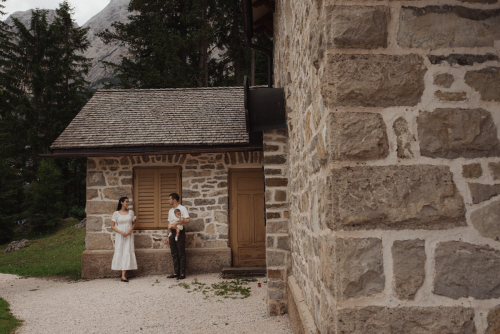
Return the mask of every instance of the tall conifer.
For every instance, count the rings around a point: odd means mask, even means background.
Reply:
[[[50,25],[47,20],[47,11],[37,9],[33,10],[29,27],[24,26],[19,20],[13,17],[15,36],[12,51],[12,59],[7,59],[0,71],[1,78],[9,78],[0,82],[0,86],[5,91],[0,97],[0,137],[5,140],[0,145],[0,159],[8,159],[8,166],[15,169],[27,184],[38,183],[37,191],[43,193],[44,183],[39,180],[40,175],[39,171],[40,161],[38,155],[49,151],[50,146],[81,109],[89,98],[88,83],[84,79],[90,66],[90,61],[81,55],[89,46],[86,36],[87,29],[77,28],[71,17],[72,10],[67,2],[63,2],[57,10],[55,19]],[[83,205],[85,188],[82,184],[85,177],[85,159],[58,159],[55,163],[63,181],[61,190],[66,208],[59,213],[75,205]],[[33,215],[36,209],[26,207],[28,214]]]

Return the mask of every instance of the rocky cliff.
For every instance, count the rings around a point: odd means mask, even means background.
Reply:
[[[110,27],[114,21],[124,22],[128,21],[128,13],[127,8],[130,0],[111,0],[111,2],[101,11],[86,22],[82,27],[89,28],[88,35],[88,39],[90,42],[90,46],[85,53],[85,56],[92,59],[92,66],[86,79],[91,83],[91,89],[96,89],[103,85],[101,83],[110,79],[110,75],[104,68],[100,62],[102,60],[116,63],[120,61],[120,56],[125,55],[127,51],[126,48],[115,45],[105,45],[100,38],[97,37],[96,34]],[[18,18],[24,25],[28,26],[31,18],[31,10],[14,12],[4,21],[9,24],[12,24],[12,17]],[[49,23],[55,18],[55,10],[49,10],[48,15]]]

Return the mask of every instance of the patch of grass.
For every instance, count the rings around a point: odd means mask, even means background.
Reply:
[[[218,297],[236,299],[244,299],[249,297],[251,292],[251,287],[246,287],[242,286],[250,282],[256,282],[258,279],[241,279],[237,278],[231,281],[225,280],[219,283],[215,283],[210,286],[206,286],[206,284],[200,282],[196,279],[190,283],[194,288],[191,290],[187,291],[188,293],[195,292],[201,292],[205,296],[204,299],[207,299],[214,296]],[[186,289],[190,289],[190,285],[184,283],[180,283],[177,285]]]
[[[1,298],[0,299],[0,334],[9,334],[15,328],[21,325],[22,322],[14,317],[10,312],[9,306],[8,302]]]
[[[27,247],[21,249],[13,253],[3,254],[8,245],[0,245],[0,272],[22,276],[43,277],[51,277],[55,276],[66,277],[76,280],[81,278],[81,257],[82,253],[85,249],[85,238],[86,232],[85,228],[79,229],[74,229],[73,226],[79,222],[75,219],[69,219],[62,222],[60,228],[52,234],[35,236],[30,234],[31,238],[26,238],[30,241]],[[18,235],[15,240],[19,240],[27,236]]]

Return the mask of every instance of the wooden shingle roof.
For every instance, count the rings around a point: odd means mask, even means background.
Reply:
[[[249,145],[249,139],[246,124],[243,87],[219,87],[215,88],[156,89],[136,90],[98,90],[64,131],[51,146],[51,150],[115,148],[159,146],[216,146]]]

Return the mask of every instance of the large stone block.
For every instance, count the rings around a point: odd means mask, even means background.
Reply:
[[[119,187],[107,188],[103,190],[104,198],[114,200],[118,200],[122,197],[127,197],[131,198],[132,190],[130,186],[123,186]]]
[[[141,248],[145,249],[152,248],[153,243],[152,238],[150,234],[134,234],[134,247],[137,249],[141,249]]]
[[[87,177],[86,179],[87,187],[98,186],[105,186],[106,184],[103,172],[97,172],[89,171],[91,172],[87,172]]]
[[[386,126],[380,114],[373,113],[350,112],[346,113],[333,113],[328,116],[327,125],[328,123],[328,147],[331,160],[374,160],[384,158],[388,155],[389,151],[388,140],[386,132]]]
[[[365,334],[369,333],[386,334],[406,333],[431,334],[443,333],[452,334],[471,334],[476,333],[474,320],[475,314],[474,309],[470,308],[456,307],[410,307],[392,308],[377,306],[371,306],[363,308],[346,308],[338,310],[338,334]]]
[[[475,64],[480,64],[489,61],[499,61],[499,56],[490,53],[486,54],[449,54],[445,56],[435,55],[429,55],[427,56],[432,65],[441,64],[446,61],[451,66],[457,65],[464,66],[471,66]]]
[[[500,184],[492,184],[494,185],[487,184],[473,183],[469,183],[469,189],[471,193],[473,203],[476,204],[486,201],[500,194]]]
[[[480,300],[500,298],[500,251],[491,247],[484,245],[476,245],[458,241],[442,242],[436,247],[435,256],[435,266],[434,293],[443,296],[454,299],[473,297]]]
[[[231,267],[231,249],[227,247],[222,248],[186,248],[186,274],[216,273],[220,273],[224,267]],[[139,249],[135,251],[138,266],[138,270],[131,271],[127,274],[133,276],[162,275],[173,273],[173,264],[170,249],[167,248],[163,249]],[[122,272],[111,270],[111,263],[114,253],[112,250],[88,250],[83,252],[82,257],[82,278],[91,279],[106,277],[118,277]]]
[[[86,190],[86,200],[91,200],[98,197],[98,189],[95,189],[89,188],[87,189]]]
[[[273,251],[267,250],[266,254],[266,258],[267,266],[283,266],[286,264],[285,261],[285,253],[283,252]]]
[[[452,84],[453,84],[455,80],[453,75],[448,73],[441,73],[436,75],[435,74],[433,83],[438,86],[446,88],[450,88]]]
[[[443,109],[437,109],[432,112],[421,112],[417,119],[420,144],[421,155],[427,157],[452,159],[461,157],[466,158],[470,158],[500,156],[500,143],[497,136],[497,130],[491,114],[487,111],[482,109],[470,109],[447,108]]]
[[[467,93],[462,91],[458,92],[447,92],[439,90],[435,92],[435,97],[443,101],[448,101],[452,102],[465,101],[467,98]]]
[[[471,220],[474,227],[480,234],[480,235],[484,237],[493,239],[500,242],[500,201],[495,201],[484,207],[472,212],[471,216]]]
[[[86,208],[85,210],[88,215],[95,214],[107,214],[111,215],[116,211],[117,207],[117,202],[113,201],[114,202],[106,201],[87,201],[86,204]]]
[[[497,307],[489,311],[487,318],[488,326],[487,330],[486,330],[485,334],[496,334],[500,333],[500,306],[497,306]]]
[[[399,30],[397,38],[398,44],[403,47],[431,49],[455,47],[480,47],[493,46],[494,41],[500,39],[500,9],[488,10],[484,10],[468,8],[459,6],[446,6],[408,7],[402,7],[400,17],[400,21]]]
[[[341,106],[352,107],[381,107],[404,106],[413,106],[419,103],[424,89],[424,76],[427,70],[422,57],[414,54],[408,55],[344,55],[332,54],[328,56],[327,70],[325,77],[327,85],[327,96],[322,96],[329,107]]]
[[[326,215],[325,220],[328,227],[334,230],[395,229],[429,229],[434,230],[465,226],[465,206],[462,197],[454,184],[452,174],[447,166],[414,165],[412,166],[376,166],[348,167],[333,170],[331,175],[328,179],[329,192],[324,195],[330,204],[324,207]]]
[[[383,268],[382,247],[382,240],[375,238],[360,239],[354,238],[336,239],[337,247],[336,253],[338,261],[338,267],[339,271],[338,276],[338,290],[340,293],[339,300],[346,300],[346,299],[372,295],[383,292],[385,285],[385,277]]]
[[[87,216],[86,225],[86,231],[89,232],[101,232],[102,230],[103,221],[101,217],[89,216]]]
[[[321,242],[320,257],[320,271],[321,279],[332,295],[339,301],[377,294],[383,292],[385,284],[385,277],[383,268],[382,245],[382,240],[375,238],[352,238],[344,239],[329,237],[323,237]]]
[[[488,167],[490,171],[491,175],[494,181],[495,180],[500,180],[500,163],[494,163],[492,162],[488,164]]]
[[[113,244],[111,238],[111,234],[105,233],[90,233],[92,234],[87,234],[85,241],[86,250],[109,250],[113,249]]]
[[[203,232],[205,228],[205,224],[203,219],[190,219],[190,221],[189,223],[184,225],[185,227],[186,232]]]
[[[470,86],[475,90],[479,92],[482,100],[487,101],[500,101],[500,67],[488,67],[483,69],[475,71],[470,71],[466,73],[464,78],[466,83]]]
[[[481,164],[477,163],[474,164],[462,165],[462,176],[465,178],[478,178],[482,176],[482,169]]]
[[[327,28],[328,44],[328,48],[357,48],[361,49],[386,48],[388,34],[387,27],[390,20],[390,11],[388,7],[382,6],[327,6],[327,20],[328,24]]]
[[[398,298],[405,300],[413,300],[416,294],[424,282],[425,276],[425,263],[426,259],[425,248],[425,240],[415,240],[395,241],[392,248],[395,291]]]

